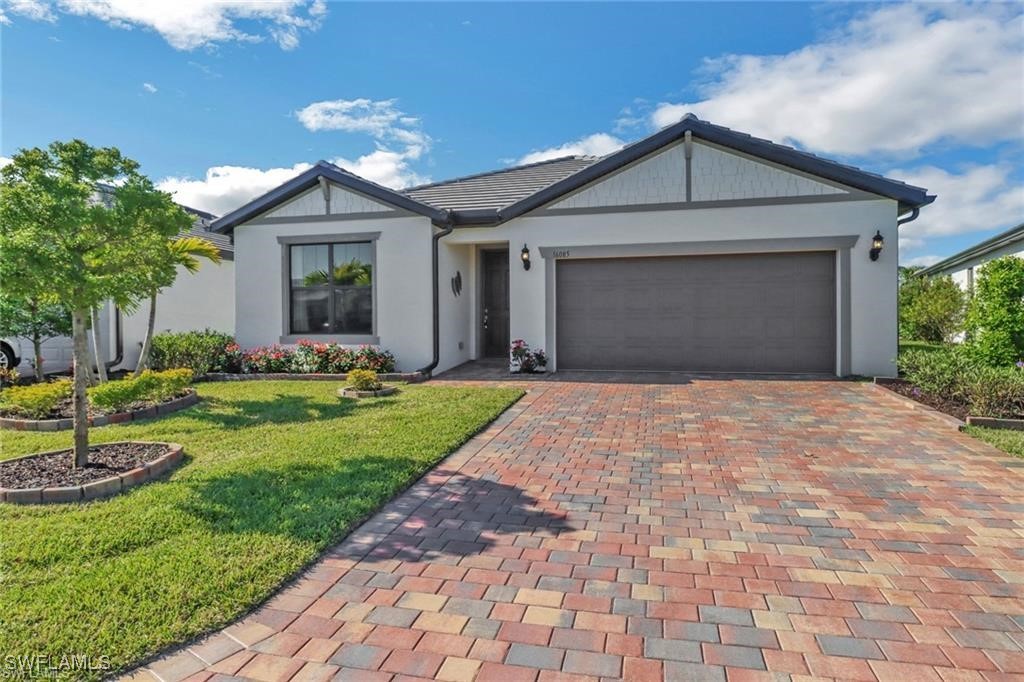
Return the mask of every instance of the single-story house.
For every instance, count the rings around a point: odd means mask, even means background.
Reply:
[[[180,267],[174,284],[161,292],[157,298],[155,332],[172,331],[177,332],[208,328],[234,334],[234,277],[233,246],[228,236],[210,230],[209,225],[217,217],[212,214],[187,207],[183,207],[195,217],[194,225],[181,236],[196,236],[208,240],[218,247],[222,260],[218,265],[200,258],[200,269],[194,274]],[[102,359],[111,370],[135,370],[148,326],[149,304],[147,299],[135,310],[126,313],[109,301],[99,309],[101,335],[100,352]],[[70,337],[54,337],[43,342],[44,371],[48,373],[67,371],[73,364],[73,345]],[[19,338],[22,354],[19,370],[22,375],[31,375],[33,359],[31,341]]]
[[[549,370],[663,370],[894,376],[897,347],[897,228],[935,198],[922,189],[687,116],[677,123],[605,157],[567,157],[401,190],[386,189],[324,161],[212,223],[213,230],[234,236],[236,338],[243,347],[312,339],[350,344],[379,344],[395,353],[400,370],[440,371],[485,356],[507,357],[511,340],[520,339],[549,353]]]
[[[975,275],[978,269],[985,263],[1000,257],[1010,255],[1024,257],[1024,222],[994,236],[919,271],[918,276],[940,276],[949,275],[965,292],[973,293]]]

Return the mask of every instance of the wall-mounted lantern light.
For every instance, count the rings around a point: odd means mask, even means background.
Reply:
[[[521,251],[521,259],[523,264],[524,270],[529,270],[531,266],[529,247],[525,243]]]
[[[877,261],[884,245],[884,239],[880,232],[876,230],[876,234],[872,239],[872,245],[869,254],[871,261]]]

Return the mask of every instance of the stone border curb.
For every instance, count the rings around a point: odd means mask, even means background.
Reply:
[[[277,373],[255,374],[225,373],[209,373],[198,377],[195,381],[208,381],[212,382],[235,381],[284,380],[331,381],[347,381],[348,377],[347,373],[334,374],[312,373]],[[381,381],[392,382],[419,383],[426,381],[427,377],[418,371],[410,373],[382,373],[377,375]]]
[[[395,394],[398,389],[394,386],[387,386],[377,390],[359,390],[349,387],[338,389],[337,393],[339,397],[348,398],[357,398],[381,397]]]
[[[176,443],[170,443],[135,441],[122,441],[115,443],[105,443],[109,445],[124,443],[160,444],[169,447],[168,452],[142,466],[112,477],[90,482],[79,486],[20,489],[0,488],[0,502],[15,504],[70,503],[94,500],[117,494],[123,491],[159,477],[180,465],[183,459],[183,446]],[[14,459],[25,459],[64,451],[58,450],[28,455]]]
[[[897,380],[885,378],[875,377],[872,385],[878,390],[884,391],[888,395],[897,398],[912,408],[923,412],[944,421],[951,426],[959,430],[965,425],[963,421],[951,415],[949,415],[927,405],[914,400],[886,387],[887,385],[896,383]]]
[[[200,399],[195,391],[191,390],[188,394],[157,405],[130,411],[96,416],[89,419],[89,426],[101,426],[157,417],[185,409],[198,403]],[[12,418],[0,418],[0,430],[15,430],[49,432],[73,429],[73,419],[68,418],[45,420],[19,419]]]
[[[1017,419],[973,416],[967,416],[966,421],[967,425],[999,429],[1018,430],[1024,430],[1024,419]]]

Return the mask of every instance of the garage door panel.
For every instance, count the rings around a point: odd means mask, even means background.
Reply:
[[[835,316],[834,253],[809,253],[604,259],[559,261],[556,267],[556,330],[559,367],[565,369],[630,369],[755,372],[831,372],[834,368]]]

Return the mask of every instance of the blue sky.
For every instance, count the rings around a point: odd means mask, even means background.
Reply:
[[[473,4],[348,4],[293,0],[278,3],[199,1],[187,7],[127,0],[98,0],[90,4],[28,0],[6,4],[2,1],[2,83],[0,155],[70,137],[121,148],[182,202],[221,214],[303,170],[303,165],[325,157],[383,184],[402,186],[570,153],[605,154],[692,111],[706,119],[927,187],[941,196],[903,233],[901,261],[931,262],[1024,219],[1024,24],[1020,6],[939,6],[758,3],[744,4]]]

